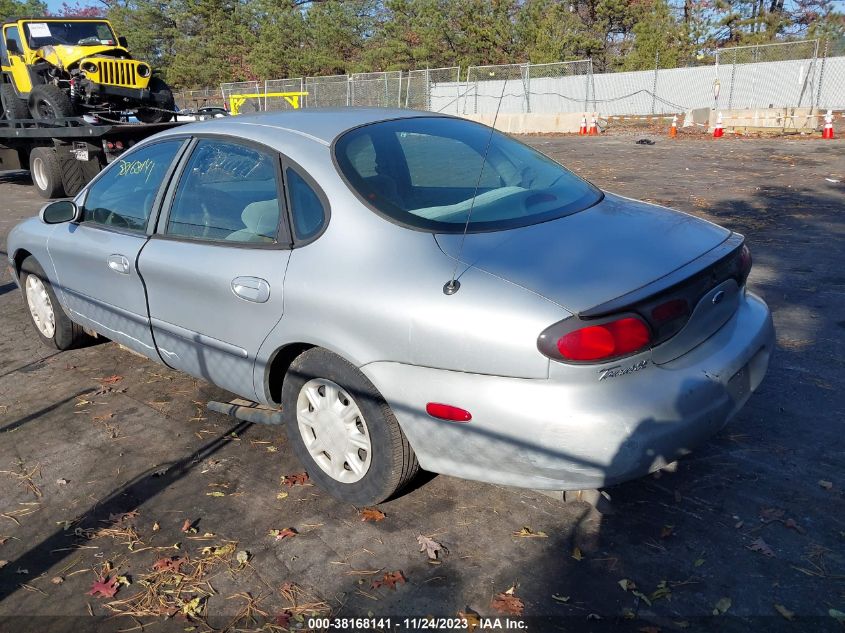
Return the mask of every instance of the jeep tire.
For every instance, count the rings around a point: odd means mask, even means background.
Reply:
[[[67,93],[57,86],[49,84],[35,86],[30,94],[29,101],[29,110],[33,119],[45,121],[71,117],[75,114],[73,105]]]

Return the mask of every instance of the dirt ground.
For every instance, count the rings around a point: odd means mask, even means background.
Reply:
[[[746,234],[755,260],[749,287],[767,300],[774,313],[778,344],[766,381],[730,425],[671,472],[610,488],[615,514],[598,516],[585,504],[564,504],[538,493],[435,476],[421,477],[413,490],[381,506],[382,520],[364,520],[363,509],[336,501],[312,486],[283,478],[302,471],[280,429],[245,424],[205,410],[206,401],[229,397],[211,386],[129,354],[110,342],[56,355],[40,345],[28,322],[19,293],[3,269],[0,289],[0,631],[185,631],[308,628],[310,616],[393,618],[386,630],[424,630],[406,618],[466,616],[476,631],[524,625],[531,631],[611,630],[656,631],[842,631],[845,618],[845,399],[842,394],[845,351],[845,251],[842,246],[845,193],[845,145],[840,141],[670,139],[654,136],[655,145],[637,145],[638,134],[595,138],[533,137],[528,141],[607,190],[679,208]],[[0,247],[16,221],[35,213],[41,204],[25,172],[1,172],[0,177]],[[444,546],[435,562],[420,551],[419,534]],[[484,622],[519,609],[524,618]],[[98,595],[89,595],[97,579],[107,579]],[[371,630],[346,624],[334,630]]]

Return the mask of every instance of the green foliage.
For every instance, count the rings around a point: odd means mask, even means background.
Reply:
[[[22,1],[16,0],[0,0],[0,21],[11,18],[18,17],[23,17],[44,15],[47,11],[47,7],[46,3],[39,0],[26,0]]]
[[[595,70],[617,69],[632,70],[674,66],[692,60],[706,60],[717,46],[827,36],[836,41],[845,31],[845,23],[833,0],[274,0],[99,0],[137,55],[152,61],[175,87],[213,86],[222,81],[244,80],[369,71],[530,62],[537,63],[592,58]],[[0,0],[0,14],[21,12],[42,13],[43,3]]]

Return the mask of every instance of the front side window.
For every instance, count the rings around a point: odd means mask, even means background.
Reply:
[[[215,241],[264,244],[271,244],[277,241],[281,211],[277,178],[278,156],[241,145],[216,140],[204,139],[197,144],[182,174],[171,208],[166,229],[167,235]]]
[[[19,55],[23,54],[24,49],[23,48],[19,31],[18,27],[14,26],[12,27],[8,27],[5,31],[5,38],[7,43],[14,41],[17,45],[17,53],[8,53],[10,54]],[[8,43],[6,47],[8,51]]]
[[[90,186],[85,197],[83,216],[84,221],[111,227],[139,231],[144,231],[151,213],[156,195],[170,166],[184,140],[172,140],[161,142],[139,149],[112,163],[99,179]]]
[[[505,135],[473,122],[445,117],[420,117],[381,122],[352,129],[335,142],[337,164],[350,187],[378,212],[403,224],[436,232],[462,232],[469,219],[469,232],[499,230],[530,225],[565,216],[590,207],[603,198],[600,191],[539,152]]]

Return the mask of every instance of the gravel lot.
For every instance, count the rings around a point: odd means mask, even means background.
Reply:
[[[205,401],[230,397],[208,385],[129,354],[110,342],[56,355],[41,347],[27,320],[20,296],[3,266],[0,291],[0,631],[109,630],[197,630],[281,630],[314,612],[339,616],[392,616],[404,631],[404,617],[475,615],[504,617],[491,602],[509,587],[522,602],[528,630],[704,630],[841,631],[845,608],[845,456],[843,449],[845,285],[842,214],[845,197],[845,147],[841,141],[658,139],[654,146],[636,145],[637,136],[531,137],[528,141],[605,189],[678,208],[747,234],[755,263],[749,286],[767,300],[774,313],[779,345],[765,383],[729,427],[670,472],[611,488],[615,514],[600,516],[584,504],[563,504],[538,493],[432,476],[422,477],[413,491],[380,506],[382,521],[362,521],[361,509],[334,500],[311,485],[283,486],[282,477],[302,471],[280,430],[246,424],[206,411]],[[25,172],[0,172],[0,248],[10,228],[42,205]],[[114,598],[86,595],[99,577],[127,577]],[[420,551],[417,535],[426,535],[449,549],[433,564]],[[176,575],[166,570],[152,573],[155,561],[182,557],[181,582],[163,586]],[[398,570],[403,576],[394,589],[373,583]],[[270,531],[293,528],[298,535],[280,539]],[[546,536],[515,537],[523,527]],[[160,607],[174,617],[144,617]]]

